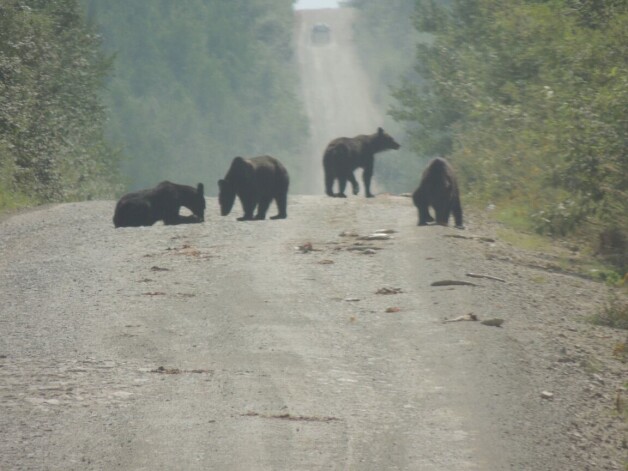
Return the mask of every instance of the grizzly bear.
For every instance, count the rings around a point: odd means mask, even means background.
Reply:
[[[436,224],[447,226],[450,214],[453,213],[455,224],[457,228],[463,228],[463,219],[458,187],[455,175],[453,170],[449,163],[443,158],[435,158],[430,161],[423,173],[419,186],[413,194],[413,201],[418,210],[418,225],[422,226],[434,221],[429,212],[430,205],[434,210],[436,218]]]
[[[278,214],[269,219],[287,219],[287,198],[289,183],[289,174],[281,162],[275,158],[266,155],[252,158],[235,157],[224,179],[219,180],[219,202],[222,216],[229,215],[237,195],[240,200],[244,213],[237,221],[264,220],[268,209],[273,199],[277,203]],[[254,217],[254,211],[257,206],[257,213]]]
[[[204,188],[202,183],[197,184],[197,188],[190,186],[177,184],[167,181],[163,181],[154,188],[129,193],[121,197],[116,206],[114,214],[113,221],[115,227],[129,227],[150,226],[160,220],[166,225],[203,222],[206,204],[204,196]],[[189,216],[180,216],[179,212],[181,205],[187,208],[194,214]]]
[[[392,149],[396,150],[401,147],[395,140],[380,127],[375,134],[367,135],[359,135],[352,138],[342,137],[332,140],[328,145],[324,153],[323,162],[325,177],[325,190],[327,195],[331,197],[347,197],[344,193],[347,181],[351,183],[354,196],[359,193],[359,185],[353,173],[357,168],[363,168],[363,180],[365,188],[365,197],[374,197],[370,190],[370,186],[374,168],[374,157],[376,153]],[[338,180],[338,193],[333,193],[334,180]]]

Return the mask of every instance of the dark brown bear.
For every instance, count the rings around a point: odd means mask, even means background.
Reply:
[[[455,224],[457,228],[463,228],[463,219],[458,187],[455,175],[452,168],[446,160],[442,158],[435,158],[429,162],[427,167],[423,172],[420,184],[413,194],[413,200],[415,205],[418,209],[419,218],[418,225],[422,226],[434,221],[429,212],[430,205],[434,210],[436,218],[436,224],[447,226],[450,214],[453,213]]]
[[[328,145],[324,153],[323,162],[325,177],[325,188],[327,196],[336,197],[346,197],[344,191],[348,180],[352,185],[353,194],[357,195],[359,191],[359,185],[354,176],[354,169],[363,168],[363,180],[365,188],[365,197],[374,197],[370,190],[371,179],[373,174],[375,154],[387,150],[401,148],[398,143],[380,127],[375,134],[367,135],[360,135],[352,138],[342,137],[332,140]],[[338,193],[333,193],[334,180],[338,180]]]
[[[237,194],[243,207],[244,215],[238,219],[239,221],[254,220],[264,220],[268,209],[273,199],[277,202],[278,214],[270,219],[285,219],[287,215],[287,198],[289,183],[289,175],[282,163],[269,155],[245,159],[241,157],[235,157],[224,179],[219,180],[219,200],[222,216],[230,214]],[[257,213],[254,217],[254,211],[257,206]]]
[[[167,181],[163,181],[154,188],[129,193],[121,197],[116,206],[113,221],[115,227],[129,227],[150,226],[161,219],[167,225],[203,222],[206,205],[205,201],[203,184],[199,183],[196,189],[190,186],[177,184]],[[179,212],[181,205],[187,208],[194,214],[189,216],[180,216]]]

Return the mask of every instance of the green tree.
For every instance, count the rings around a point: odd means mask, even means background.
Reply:
[[[100,95],[103,82],[111,63],[100,51],[100,39],[86,26],[76,0],[0,0],[0,205],[6,205],[12,194],[21,194],[33,202],[74,200],[111,194],[117,179],[117,155],[106,145],[103,135],[105,112]]]
[[[418,0],[415,26],[420,31],[432,34],[434,38],[418,45],[415,64],[420,80],[408,80],[394,92],[397,102],[392,111],[393,117],[410,125],[414,149],[426,155],[443,154],[454,160],[468,191],[481,199],[527,207],[529,216],[540,230],[563,234],[589,223],[628,232],[628,161],[626,157],[628,93],[628,4],[624,1],[594,2],[571,0],[536,1],[532,0],[458,0],[450,2]]]

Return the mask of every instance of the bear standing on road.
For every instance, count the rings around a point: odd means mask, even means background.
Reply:
[[[196,189],[190,186],[177,184],[167,181],[163,181],[154,188],[129,193],[121,197],[116,206],[114,214],[113,221],[115,227],[129,227],[150,226],[162,219],[165,225],[169,225],[204,222],[205,201],[203,184],[199,183]],[[179,212],[181,205],[187,208],[194,214],[189,216],[180,216]]]
[[[325,177],[325,190],[327,195],[333,197],[347,197],[344,193],[347,181],[352,184],[353,194],[357,195],[359,191],[359,185],[354,176],[354,169],[363,168],[363,180],[365,188],[365,197],[374,197],[370,190],[370,186],[374,168],[374,157],[376,153],[392,149],[396,150],[401,147],[395,140],[380,127],[375,134],[367,135],[360,135],[352,138],[342,137],[332,140],[328,145],[324,153],[323,162]],[[338,180],[338,193],[333,193],[334,180]]]
[[[289,175],[282,163],[269,155],[245,159],[239,156],[234,158],[224,179],[219,180],[219,202],[222,216],[230,214],[237,194],[243,207],[244,215],[238,219],[239,221],[254,220],[264,220],[268,209],[273,199],[277,202],[278,214],[270,219],[287,219],[287,198],[289,183]],[[254,217],[254,211],[257,206],[257,213]]]
[[[442,158],[435,158],[429,162],[427,167],[423,172],[420,184],[413,194],[413,201],[418,210],[418,225],[422,226],[435,220],[430,216],[429,209],[430,206],[434,209],[436,217],[436,224],[447,226],[450,214],[453,213],[455,224],[457,228],[463,228],[463,219],[458,187],[455,175],[452,168],[446,160]]]

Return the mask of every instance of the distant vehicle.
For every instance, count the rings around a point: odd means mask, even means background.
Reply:
[[[317,23],[312,27],[312,31],[311,35],[312,43],[317,44],[325,44],[329,42],[331,37],[331,28],[327,24],[323,23]]]

